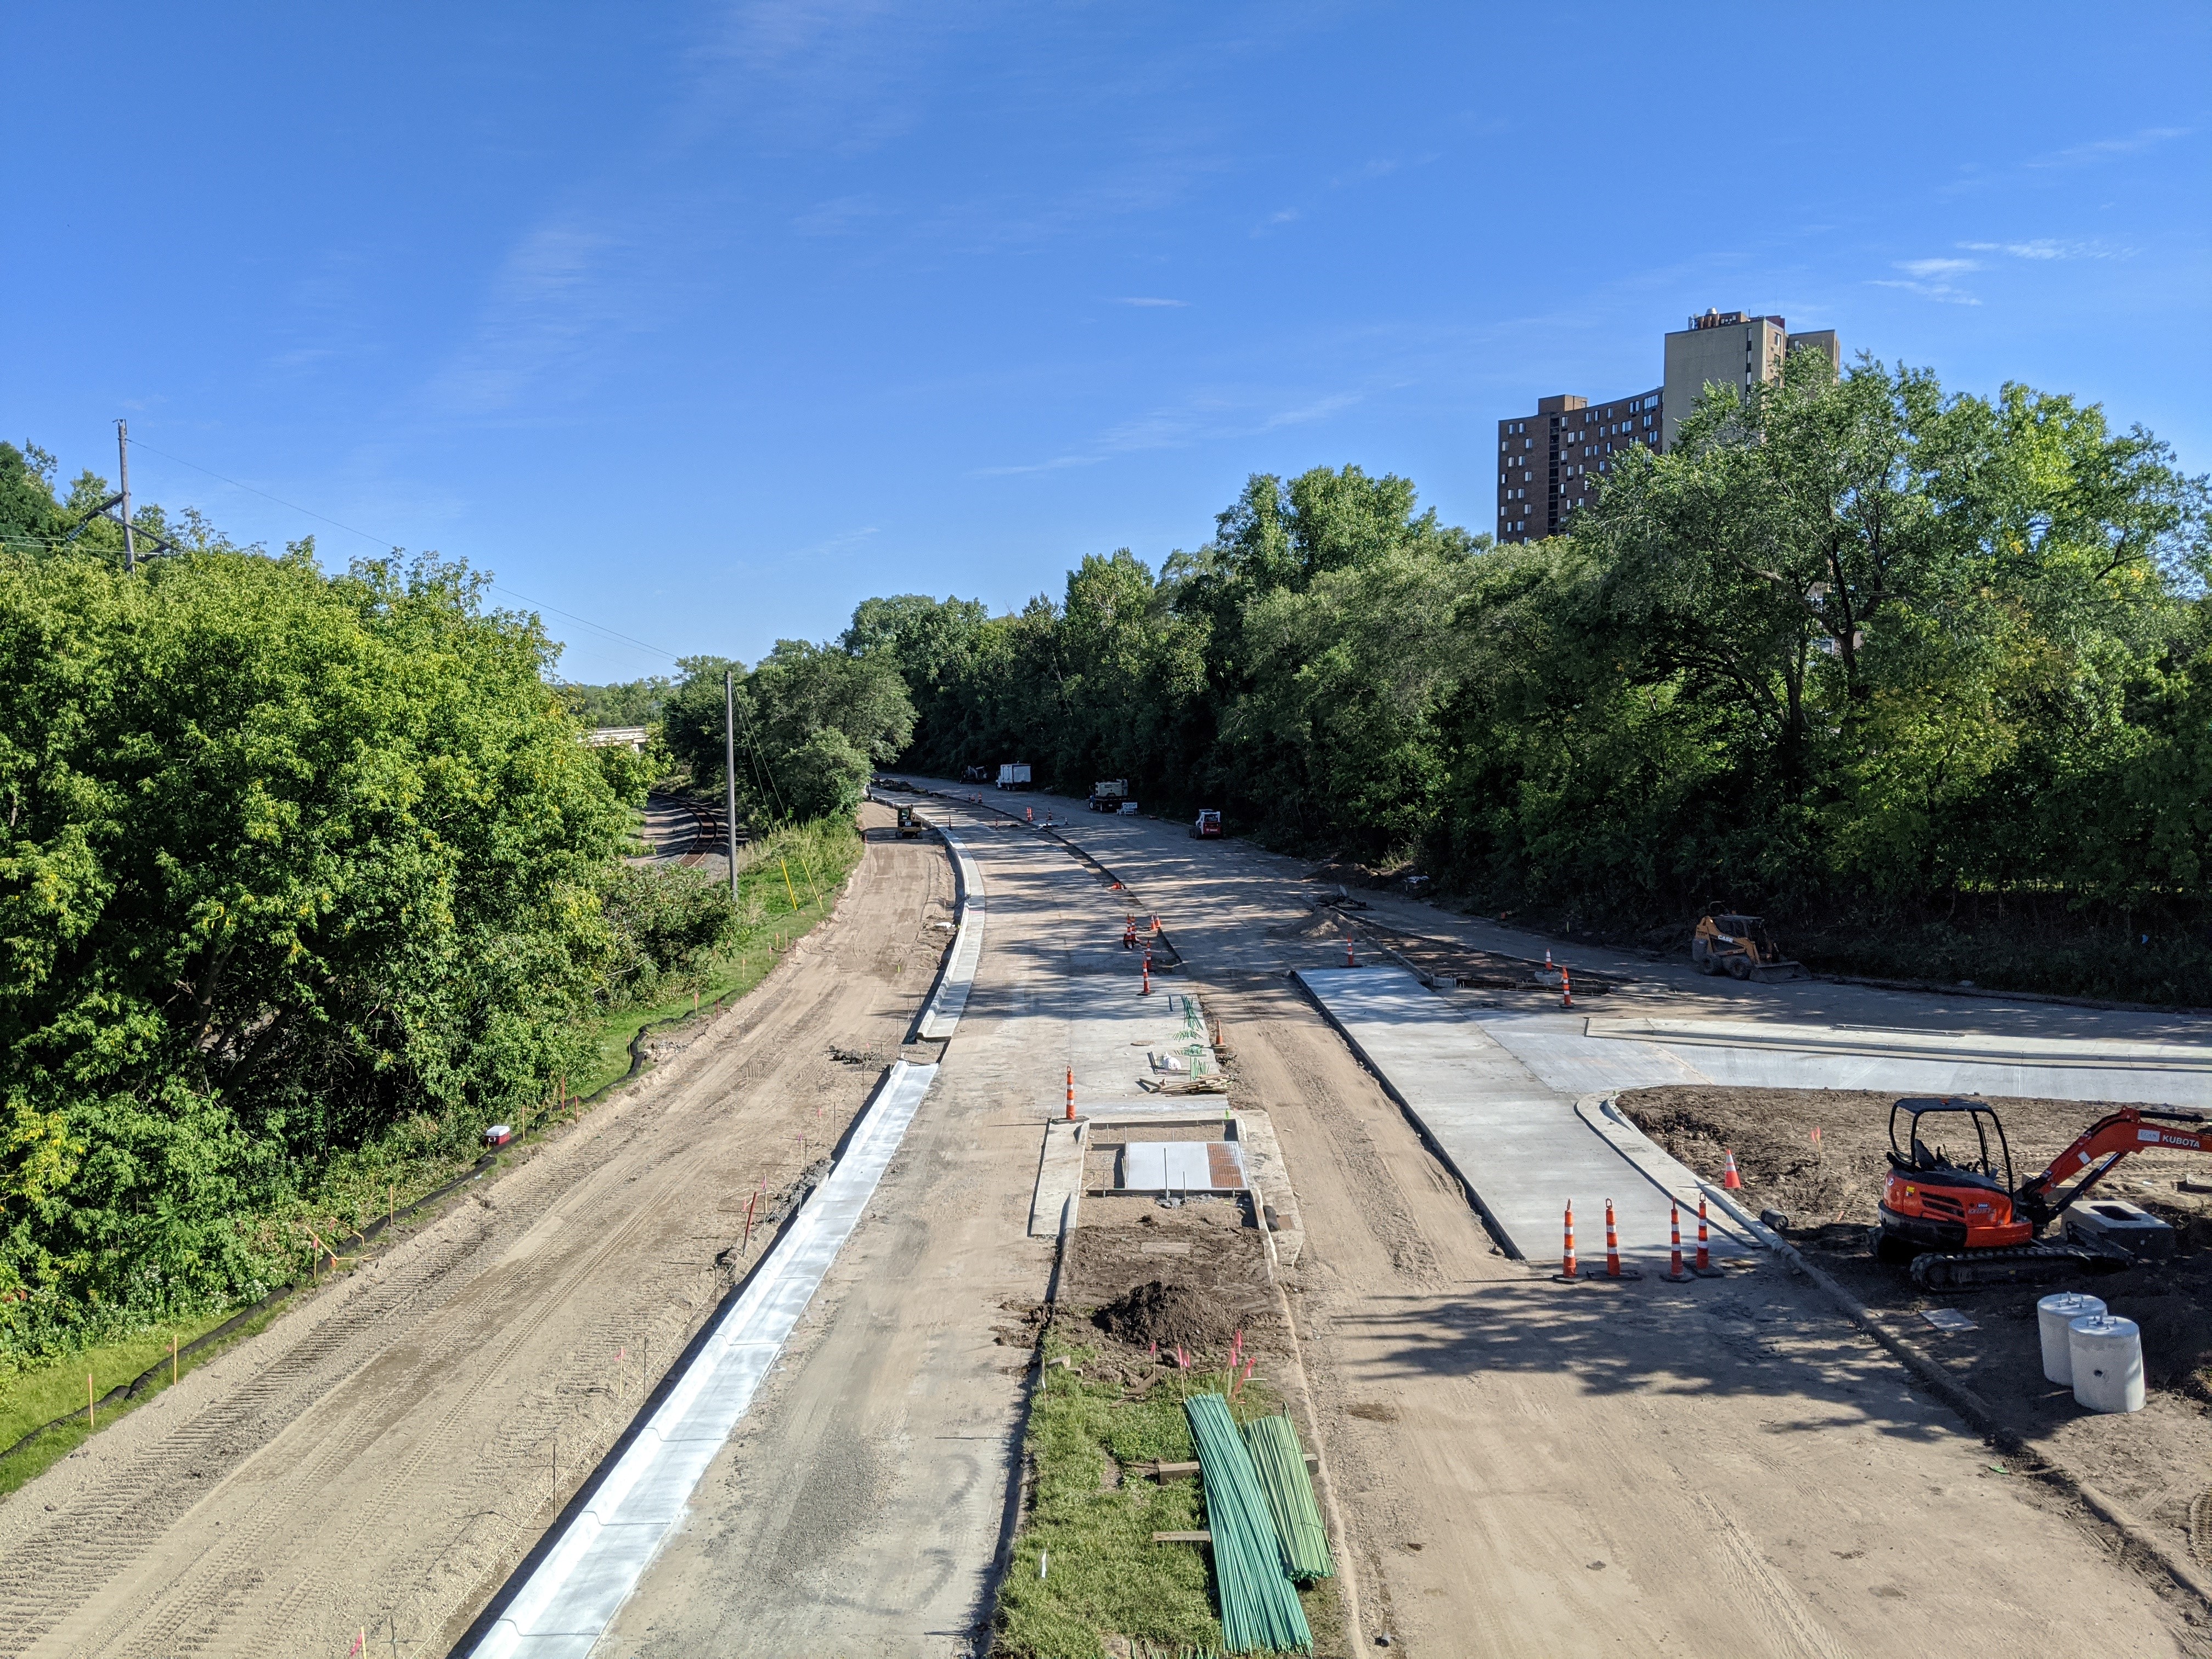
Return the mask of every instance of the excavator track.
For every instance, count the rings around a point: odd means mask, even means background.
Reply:
[[[2074,1244],[2038,1243],[1951,1254],[1928,1253],[1913,1257],[1910,1271],[1913,1283],[1923,1291],[1941,1291],[1990,1285],[2048,1283],[2081,1272],[2113,1272],[2131,1265],[2133,1259],[2124,1253],[2105,1251]]]

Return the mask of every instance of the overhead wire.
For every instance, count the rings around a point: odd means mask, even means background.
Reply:
[[[168,452],[134,436],[126,441],[133,446],[296,513],[387,549],[396,550],[404,545],[394,538],[380,537]],[[626,634],[525,594],[497,580],[487,579],[486,586],[524,604],[560,616],[609,638],[647,651],[673,664],[682,660],[676,652]],[[793,818],[747,711],[740,704],[739,712],[757,785],[762,785],[763,804],[772,802],[779,817],[787,822]],[[802,849],[801,859],[818,902],[820,890],[810,861]]]
[[[394,551],[404,544],[396,539],[380,537],[310,509],[169,453],[134,436],[128,440],[130,444],[267,501]],[[562,617],[614,640],[644,649],[673,664],[680,659],[678,653],[625,634],[532,597],[493,579],[487,586],[525,604]]]

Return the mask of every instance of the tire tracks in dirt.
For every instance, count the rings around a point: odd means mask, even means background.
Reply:
[[[949,913],[951,878],[935,843],[872,842],[840,909],[762,986],[622,1097],[593,1112],[487,1189],[473,1189],[425,1229],[120,1423],[0,1506],[0,1656],[340,1653],[364,1625],[422,1654],[451,1640],[551,1521],[573,1492],[649,1393],[730,1281],[722,1259],[741,1235],[747,1194],[781,1188],[841,1136],[880,1073],[835,1061],[828,1050],[897,1052],[945,946],[927,921]]]

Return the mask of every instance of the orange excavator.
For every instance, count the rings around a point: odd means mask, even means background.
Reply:
[[[2130,1153],[2146,1150],[2212,1151],[2205,1114],[2124,1106],[2087,1127],[2043,1170],[2015,1186],[2009,1148],[1998,1115],[1985,1102],[1970,1097],[1897,1099],[1890,1117],[1889,1170],[1870,1243],[1884,1261],[1910,1261],[1914,1284],[1928,1291],[2047,1281],[2079,1270],[2118,1270],[2172,1244],[2171,1230],[2131,1205],[2082,1203],[2098,1182]],[[2045,1228],[2082,1204],[2063,1243],[2039,1241]],[[1948,1130],[1960,1141],[1956,1149],[1929,1140]]]

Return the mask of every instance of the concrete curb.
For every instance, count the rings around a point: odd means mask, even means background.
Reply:
[[[1693,1212],[1701,1196],[1711,1195],[1723,1206],[1722,1237],[1740,1250],[1747,1243],[1771,1249],[1773,1236],[1756,1222],[1751,1221],[1738,1207],[1712,1193],[1697,1176],[1644,1133],[1637,1125],[1617,1112],[1613,1091],[1577,1096],[1575,1105],[1577,1115],[1633,1168],[1674,1201]],[[1729,1237],[1736,1230],[1744,1233],[1741,1238]]]
[[[680,1374],[663,1382],[657,1407],[612,1462],[600,1465],[585,1496],[578,1500],[470,1652],[475,1659],[584,1659],[686,1514],[692,1492],[746,1411],[869,1201],[936,1075],[936,1066],[893,1065],[830,1174],[692,1351]]]
[[[948,1040],[955,1034],[980,965],[987,907],[980,867],[964,844],[945,825],[932,825],[951,854],[957,887],[958,917],[951,948],[917,1024],[917,1033],[927,1040]]]
[[[2033,1457],[2044,1465],[2042,1478],[2078,1500],[2132,1547],[2146,1555],[2179,1586],[2212,1612],[2212,1583],[2127,1507],[2068,1470],[2063,1463],[2002,1423],[1995,1411],[1978,1393],[1950,1375],[1930,1353],[1885,1328],[1848,1290],[1786,1240],[1777,1237],[1772,1249],[1796,1271],[1810,1280],[1851,1323],[1899,1359],[1928,1390],[1964,1419],[1976,1431],[2008,1455]]]

